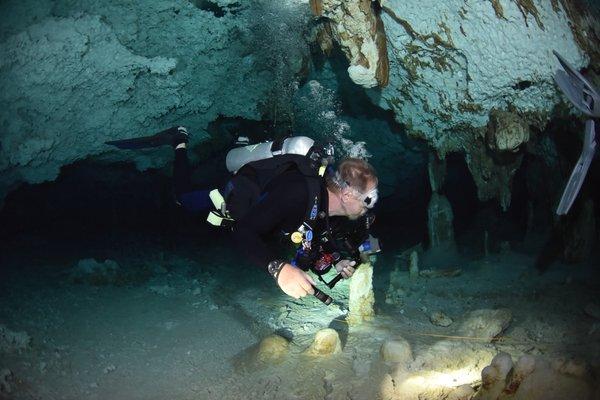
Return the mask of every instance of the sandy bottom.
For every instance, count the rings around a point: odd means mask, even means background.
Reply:
[[[27,332],[32,342],[23,350],[0,353],[0,371],[7,368],[12,374],[0,399],[377,399],[384,379],[399,367],[382,361],[379,350],[386,340],[402,337],[410,343],[415,359],[409,369],[465,370],[465,376],[439,381],[441,386],[480,385],[480,371],[501,350],[515,357],[526,354],[555,358],[579,358],[596,371],[600,361],[600,321],[584,311],[590,303],[597,303],[600,285],[593,266],[554,266],[545,276],[536,275],[531,257],[509,252],[492,256],[449,261],[437,268],[462,268],[458,277],[422,278],[410,282],[403,265],[396,274],[396,286],[402,290],[390,305],[385,302],[394,260],[391,256],[380,257],[375,264],[376,318],[352,328],[345,321],[349,285],[345,281],[330,292],[337,301],[328,308],[314,299],[294,300],[283,295],[265,273],[237,265],[228,250],[217,245],[169,250],[154,243],[102,250],[47,243],[16,248],[3,256],[0,280],[0,325],[13,332]],[[456,322],[446,328],[430,323],[431,312],[440,311],[457,322],[471,310],[505,308],[512,311],[512,321],[499,340],[492,343],[455,336]],[[95,257],[100,260],[108,255],[120,265],[119,275],[111,282],[76,282],[71,274],[79,259]],[[302,355],[317,331],[328,326],[338,330],[344,346],[342,353],[325,359]],[[263,364],[253,359],[258,342],[275,331],[291,340],[288,356],[276,364]],[[443,342],[466,344],[475,357],[451,361],[441,358],[437,369],[433,350]]]

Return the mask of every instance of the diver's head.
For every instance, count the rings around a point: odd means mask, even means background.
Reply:
[[[363,160],[355,158],[346,158],[339,165],[336,172],[327,177],[327,186],[330,196],[329,214],[346,216],[351,219],[357,219],[366,213],[368,209],[373,208],[378,198],[378,193],[377,188],[378,180],[374,168],[367,162]]]

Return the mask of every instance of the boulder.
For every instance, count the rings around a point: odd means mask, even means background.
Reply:
[[[305,350],[304,354],[311,356],[329,356],[335,354],[341,353],[342,347],[339,335],[334,329],[328,328],[318,331],[316,334],[312,344]]]
[[[592,375],[588,373],[588,366],[584,363],[574,360],[548,360],[544,358],[530,355],[523,355],[514,365],[510,356],[505,353],[499,353],[492,361],[490,365],[485,367],[482,372],[482,385],[471,399],[476,400],[495,400],[499,398],[506,400],[551,400],[574,399],[589,399],[593,397],[595,383]]]
[[[430,321],[432,324],[437,326],[446,327],[450,326],[453,322],[453,320],[442,312],[440,311],[436,311],[438,312],[433,312],[430,316]]]
[[[26,332],[15,332],[10,330],[5,326],[0,324],[0,353],[4,353],[19,352],[27,349],[30,347],[32,339]]]
[[[256,357],[257,361],[262,362],[278,362],[282,360],[284,356],[288,353],[289,348],[289,344],[288,340],[278,335],[273,334],[263,339],[260,343],[257,350]]]
[[[517,152],[521,146],[529,141],[530,134],[528,125],[517,113],[494,109],[490,113],[486,138],[488,148],[495,152]]]
[[[401,338],[395,338],[395,339],[386,341],[382,345],[380,350],[380,354],[383,361],[388,362],[397,363],[406,366],[413,361],[412,349],[409,343],[405,339]]]
[[[482,309],[471,312],[465,316],[464,320],[459,329],[459,335],[477,338],[482,338],[491,341],[506,329],[510,323],[512,318],[512,312],[507,309]]]

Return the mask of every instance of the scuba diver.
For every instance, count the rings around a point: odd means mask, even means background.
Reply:
[[[151,136],[105,142],[122,149],[135,149],[171,145],[175,151],[173,175],[174,189],[178,204],[192,213],[214,208],[209,214],[207,220],[211,224],[230,228],[234,243],[244,257],[257,266],[267,270],[284,293],[297,299],[312,294],[326,304],[330,304],[332,299],[316,288],[313,278],[306,272],[310,269],[320,277],[334,266],[339,275],[327,284],[331,289],[339,279],[352,277],[357,264],[368,255],[379,251],[379,242],[368,233],[375,216],[369,213],[378,199],[378,178],[372,166],[364,160],[353,158],[342,159],[336,171],[330,166],[334,156],[332,146],[321,147],[308,137],[291,137],[281,140],[233,148],[227,155],[226,166],[233,175],[222,190],[196,190],[191,183],[191,172],[187,155],[188,131],[183,127],[174,127]],[[291,261],[280,257],[267,245],[267,237],[280,233],[282,238],[298,246],[295,256]]]

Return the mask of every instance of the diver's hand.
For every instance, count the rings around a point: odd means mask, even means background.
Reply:
[[[315,283],[311,277],[304,271],[287,263],[282,268],[278,276],[277,283],[284,293],[297,299],[305,296],[309,294],[314,294],[314,291],[312,287]]]
[[[337,272],[341,274],[344,279],[347,279],[351,277],[355,271],[354,265],[355,266],[356,265],[356,261],[347,260],[343,260],[339,261],[335,266]]]

